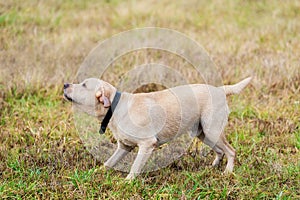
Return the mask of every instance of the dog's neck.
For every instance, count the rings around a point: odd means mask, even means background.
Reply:
[[[116,94],[117,90],[115,87],[112,87],[111,92],[111,94],[109,98],[110,102],[113,102],[113,100]]]
[[[110,99],[111,103],[111,104],[108,110],[107,111],[107,112],[102,121],[101,124],[99,131],[100,134],[104,134],[106,129],[109,124],[111,118],[114,112],[114,111],[118,104],[121,96],[121,93],[117,91],[113,91],[115,92],[111,94],[115,94],[109,96],[113,99]],[[111,97],[113,96],[113,98]]]

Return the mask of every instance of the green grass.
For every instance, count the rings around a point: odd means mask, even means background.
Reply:
[[[143,175],[131,183],[124,180],[125,174],[111,170],[105,170],[84,148],[72,124],[72,117],[69,104],[63,101],[57,89],[52,91],[44,91],[37,93],[25,93],[17,98],[18,94],[6,97],[7,108],[1,113],[6,125],[1,127],[1,151],[0,155],[2,162],[0,166],[1,172],[0,196],[4,198],[14,197],[19,198],[94,198],[98,196],[110,198],[128,198],[133,196],[137,198],[177,198],[184,197],[188,199],[193,198],[246,198],[250,197],[261,198],[295,198],[298,194],[299,168],[297,143],[272,136],[267,132],[263,135],[258,132],[257,128],[253,127],[252,120],[257,120],[260,113],[247,108],[241,113],[232,112],[230,123],[227,129],[231,143],[237,151],[237,157],[234,175],[226,176],[221,175],[225,162],[224,160],[220,169],[211,169],[209,166],[214,157],[211,151],[207,157],[193,156],[194,149],[187,155],[167,168]],[[289,137],[299,138],[299,133],[290,133]]]
[[[7,1],[0,3],[0,164],[0,199],[180,199],[300,199],[300,164],[299,160],[300,140],[300,106],[299,102],[300,74],[299,62],[300,52],[300,17],[299,13],[300,5],[298,1],[216,1],[212,2],[198,1],[173,1],[163,0],[155,3],[147,1],[137,1],[123,2],[118,0],[108,1],[58,1]],[[95,47],[98,42],[122,31],[144,26],[155,26],[175,29],[198,41],[206,49],[213,59],[225,83],[234,83],[249,75],[254,77],[251,85],[239,95],[229,97],[230,117],[226,132],[229,141],[237,152],[234,174],[225,176],[221,174],[225,167],[226,160],[216,169],[209,167],[214,158],[213,152],[209,151],[207,156],[199,156],[200,141],[193,143],[187,154],[164,169],[142,175],[132,182],[125,181],[126,173],[105,169],[85,148],[75,128],[70,104],[62,99],[62,83],[73,80],[78,68],[89,51]],[[105,75],[105,80],[117,84],[120,76],[133,67],[144,63],[148,60],[175,66],[184,73],[190,66],[182,59],[164,52],[147,51],[134,52],[119,59]],[[196,82],[202,78],[191,76],[189,81]],[[146,86],[140,90],[150,90]]]

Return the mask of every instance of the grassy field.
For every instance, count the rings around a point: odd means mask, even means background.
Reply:
[[[0,155],[0,195],[1,199],[139,199],[300,199],[300,121],[300,2],[296,0],[280,1],[249,1],[235,0],[223,1],[219,0],[211,2],[207,1],[131,1],[126,3],[118,0],[94,1],[51,0],[47,1],[25,1],[1,0],[0,5]],[[119,32],[145,26],[155,26],[178,30],[202,44],[213,59],[225,83],[234,83],[250,75],[254,77],[251,85],[241,95],[228,97],[231,114],[226,131],[228,139],[237,152],[234,174],[226,176],[222,175],[225,165],[225,160],[217,170],[209,167],[214,158],[213,151],[203,158],[199,154],[200,143],[195,143],[186,155],[166,168],[158,171],[142,175],[132,182],[126,182],[124,173],[112,170],[106,170],[84,147],[75,129],[70,103],[65,102],[62,97],[62,84],[67,81],[72,81],[85,56],[101,41]],[[120,65],[135,65],[152,53],[136,54],[142,58],[124,60]],[[108,81],[113,82],[125,72],[120,67],[117,72],[107,76]],[[165,60],[162,56],[159,61]]]

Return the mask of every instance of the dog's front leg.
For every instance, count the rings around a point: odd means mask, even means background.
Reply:
[[[127,176],[126,178],[127,180],[131,180],[135,178],[138,174],[140,174],[143,167],[144,167],[156,145],[156,141],[155,144],[155,145],[139,146],[139,148],[137,156],[131,168],[130,172]]]
[[[104,164],[105,167],[113,168],[116,164],[130,152],[133,148],[134,147],[130,147],[125,145],[119,141],[118,142],[118,146],[115,152],[114,153]]]

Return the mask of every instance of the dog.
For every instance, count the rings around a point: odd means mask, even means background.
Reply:
[[[224,129],[228,120],[229,110],[226,99],[226,95],[237,94],[250,83],[252,77],[249,77],[236,84],[217,87],[205,84],[194,84],[178,86],[160,91],[147,93],[136,93],[118,92],[116,88],[107,82],[94,78],[89,78],[78,84],[64,83],[64,97],[75,105],[102,121],[101,128],[104,133],[107,125],[112,132],[117,141],[118,147],[114,153],[104,164],[105,167],[112,168],[134,148],[138,147],[138,153],[128,174],[126,179],[134,179],[142,170],[154,149],[182,134],[190,134],[191,137],[196,137],[212,148],[216,156],[211,166],[218,166],[224,155],[227,157],[227,164],[224,173],[231,173],[234,167],[235,151],[225,138]]]

